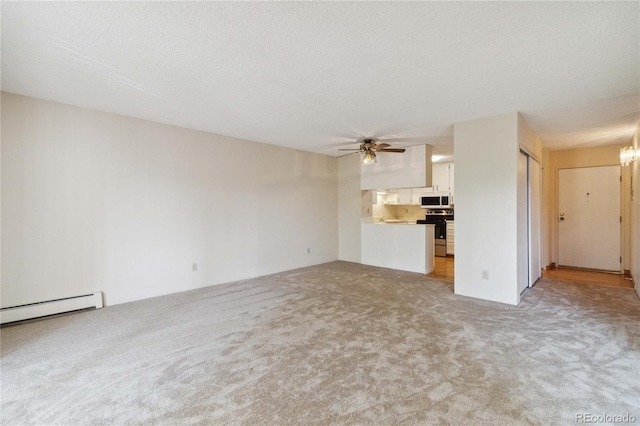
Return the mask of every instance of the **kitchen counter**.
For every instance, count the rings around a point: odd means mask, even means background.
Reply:
[[[382,225],[410,225],[404,221],[404,223],[396,222],[361,223],[361,263],[368,265],[377,266],[400,270],[427,274],[434,271],[434,225],[417,224],[413,223],[409,226],[378,226]]]
[[[403,220],[391,219],[393,220],[376,221],[372,223],[377,224],[386,224],[399,225],[397,224],[404,225],[408,224],[410,225],[414,225],[418,223],[414,220],[413,221]]]

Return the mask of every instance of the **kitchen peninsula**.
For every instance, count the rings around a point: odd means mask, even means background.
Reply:
[[[403,222],[378,222],[374,223],[361,223],[361,260],[363,264],[426,274],[433,272],[434,268],[434,225],[414,224]]]

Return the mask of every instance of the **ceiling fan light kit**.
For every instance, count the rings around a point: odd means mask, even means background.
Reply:
[[[377,143],[377,139],[367,138],[362,140],[360,144],[359,148],[351,149],[339,149],[342,151],[355,151],[359,153],[365,153],[361,161],[362,164],[374,164],[378,162],[376,152],[404,153],[405,149],[401,148],[386,148],[392,146],[386,143]]]
[[[375,154],[372,150],[367,150],[361,161],[362,164],[373,164],[378,162],[377,158]]]

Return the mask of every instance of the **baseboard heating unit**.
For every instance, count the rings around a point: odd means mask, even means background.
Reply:
[[[4,324],[58,314],[92,308],[98,309],[103,307],[102,292],[98,291],[90,294],[27,304],[2,308],[0,310],[0,324]]]

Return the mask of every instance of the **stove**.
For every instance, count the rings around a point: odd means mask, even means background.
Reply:
[[[447,245],[446,238],[446,221],[454,221],[454,213],[453,209],[435,209],[431,210],[426,210],[425,220],[417,220],[417,224],[431,224],[435,225],[434,235],[435,239],[435,256],[446,257],[446,249]]]

